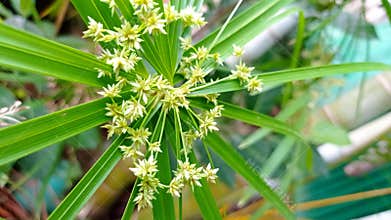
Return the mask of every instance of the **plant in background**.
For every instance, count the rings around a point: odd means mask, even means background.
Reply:
[[[222,27],[193,45],[191,38],[191,28],[204,25],[205,21],[199,11],[202,1],[171,1],[166,5],[162,1],[140,0],[73,0],[72,2],[88,26],[83,35],[99,42],[103,49],[98,59],[94,56],[36,36],[12,29],[0,23],[0,64],[4,67],[27,71],[102,88],[99,93],[103,98],[28,121],[0,130],[0,164],[4,164],[32,153],[50,145],[107,122],[104,126],[108,131],[108,137],[116,136],[112,144],[49,217],[51,219],[70,219],[74,217],[121,158],[132,158],[135,165],[129,169],[138,177],[122,219],[130,219],[136,202],[139,208],[153,207],[154,217],[160,219],[175,219],[174,198],[179,197],[186,184],[190,186],[205,219],[222,219],[208,187],[208,182],[216,182],[218,168],[213,167],[213,161],[204,166],[198,164],[192,146],[194,140],[201,139],[207,152],[211,149],[244,178],[288,219],[293,219],[294,215],[277,193],[273,191],[251,166],[225,141],[215,131],[219,130],[215,118],[224,117],[239,120],[252,125],[266,127],[278,132],[301,140],[299,133],[282,122],[265,115],[218,100],[219,93],[245,89],[254,95],[260,93],[264,87],[292,81],[323,76],[331,74],[370,70],[390,69],[386,65],[374,63],[346,64],[304,68],[265,73],[252,73],[253,68],[240,61],[228,76],[222,77],[213,71],[231,54],[239,57],[243,55],[242,46],[266,28],[288,15],[298,11],[294,8],[275,14],[291,1],[287,0],[259,1],[237,16],[233,18],[242,1],[238,2],[235,8]],[[181,216],[181,198],[179,198],[179,219]],[[173,156],[175,161],[169,161]]]

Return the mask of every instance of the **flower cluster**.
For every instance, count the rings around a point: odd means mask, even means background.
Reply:
[[[184,162],[178,159],[178,167],[176,171],[174,171],[175,176],[172,180],[169,185],[169,192],[173,195],[179,197],[185,185],[186,184],[190,185],[193,190],[195,186],[203,186],[200,182],[201,178],[206,178],[207,181],[214,183],[217,177],[218,168],[212,169],[209,163],[206,168],[200,167],[196,167],[196,165],[192,164],[187,161]]]
[[[232,75],[230,77],[235,79],[239,79],[241,84],[245,84],[250,94],[250,95],[254,95],[258,94],[262,92],[263,86],[263,84],[261,80],[257,79],[257,77],[253,76],[251,76],[251,73],[254,69],[254,67],[249,67],[242,61],[242,57],[244,53],[244,50],[240,47],[236,45],[233,45],[233,55],[239,58],[240,58],[239,64],[235,66],[235,70],[231,71]]]
[[[211,132],[218,131],[216,119],[222,116],[223,106],[218,104],[217,98],[220,94],[213,94],[202,96],[215,106],[205,111],[193,109],[190,104],[189,97],[193,91],[216,81],[207,82],[207,76],[212,72],[213,66],[223,65],[223,61],[219,53],[210,53],[210,49],[202,46],[197,48],[192,45],[192,39],[188,37],[180,38],[180,44],[183,54],[175,73],[183,77],[183,81],[175,83],[161,74],[138,71],[137,66],[143,65],[144,47],[152,40],[168,33],[168,24],[179,21],[184,28],[201,27],[206,23],[201,13],[192,7],[179,10],[169,4],[165,4],[162,8],[153,0],[130,0],[134,12],[135,20],[129,21],[121,17],[122,25],[111,29],[106,29],[102,23],[89,18],[88,30],[84,31],[84,36],[102,44],[104,48],[98,58],[110,66],[110,69],[97,69],[99,78],[110,78],[112,82],[97,93],[109,99],[106,105],[106,115],[111,118],[111,122],[103,126],[108,132],[108,138],[114,135],[125,135],[126,139],[120,147],[124,158],[131,158],[134,162],[134,166],[130,169],[138,179],[139,191],[134,201],[138,204],[138,208],[151,207],[156,194],[165,191],[179,197],[186,184],[193,189],[202,185],[200,180],[204,179],[212,184],[216,182],[218,169],[208,164],[205,168],[190,162],[189,155],[193,152],[192,145],[195,140],[203,138]],[[171,120],[179,134],[179,146],[172,146],[176,149],[177,167],[173,172],[174,176],[171,182],[163,184],[157,176],[160,168],[157,160],[159,154],[167,150],[167,146],[162,143],[164,137],[169,136],[165,131],[167,120]],[[241,61],[231,75],[219,80],[228,80],[237,79],[246,85],[251,94],[256,94],[262,90],[262,82],[251,75],[252,67],[247,67],[245,63]],[[114,14],[118,9],[114,0],[100,0],[107,4]],[[245,53],[240,47],[234,46],[233,55],[240,57]],[[183,114],[188,120],[182,119]]]

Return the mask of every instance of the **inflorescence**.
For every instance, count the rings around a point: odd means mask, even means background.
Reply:
[[[211,132],[218,131],[216,119],[222,116],[223,106],[218,104],[217,98],[220,94],[212,94],[203,96],[215,106],[207,111],[194,110],[190,107],[189,96],[195,90],[201,86],[205,86],[216,81],[207,82],[206,77],[210,72],[210,63],[216,66],[223,65],[223,61],[218,53],[211,54],[209,48],[201,47],[195,48],[190,37],[180,38],[180,46],[185,52],[178,66],[176,73],[183,76],[183,82],[175,84],[161,74],[153,73],[146,75],[137,72],[136,67],[142,59],[144,41],[142,36],[147,35],[152,37],[163,34],[167,34],[166,26],[172,22],[180,20],[186,28],[200,27],[206,24],[202,14],[193,7],[188,7],[179,11],[169,4],[164,4],[164,11],[161,11],[157,3],[152,0],[130,0],[135,11],[136,21],[131,22],[121,17],[122,25],[111,30],[104,28],[103,24],[89,17],[88,29],[84,33],[84,37],[92,38],[96,42],[115,46],[114,48],[106,47],[98,58],[111,66],[111,71],[98,69],[98,78],[108,77],[115,81],[97,93],[111,100],[106,104],[107,116],[111,117],[111,122],[103,126],[108,130],[108,138],[114,135],[126,135],[131,144],[119,146],[124,158],[131,158],[134,162],[134,167],[129,168],[139,180],[139,189],[134,201],[138,204],[138,208],[151,207],[156,194],[161,189],[165,189],[174,196],[180,197],[185,186],[189,185],[192,189],[202,186],[200,180],[204,179],[211,183],[216,183],[218,169],[209,164],[205,167],[199,167],[195,164],[190,162],[189,156],[194,141],[203,138]],[[165,124],[168,114],[172,115],[173,120],[178,126],[180,137],[180,146],[175,146],[177,160],[177,169],[173,172],[174,176],[169,184],[164,184],[157,178],[158,168],[157,156],[162,152]],[[262,91],[262,82],[251,74],[254,68],[246,66],[241,58],[244,52],[242,48],[233,45],[233,55],[241,59],[229,76],[218,80],[236,79],[247,88],[250,94],[256,94]],[[109,5],[113,13],[118,9],[114,0],[101,0]],[[152,112],[159,114],[158,122],[153,125],[148,124],[151,119]],[[192,121],[181,120],[181,116],[184,111]]]

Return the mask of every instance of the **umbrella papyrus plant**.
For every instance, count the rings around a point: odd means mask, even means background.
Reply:
[[[218,169],[211,164],[199,164],[194,154],[192,144],[195,139],[203,140],[204,145],[216,153],[288,219],[293,219],[294,215],[277,193],[273,191],[259,175],[232,146],[218,135],[219,126],[214,118],[225,117],[257,126],[267,127],[274,131],[300,139],[300,134],[282,122],[265,115],[232,104],[219,101],[219,94],[243,89],[254,95],[261,92],[263,87],[292,81],[319,77],[332,74],[389,69],[387,65],[376,63],[360,63],[301,68],[259,74],[242,61],[232,69],[230,76],[222,77],[214,72],[214,68],[224,64],[224,59],[231,55],[241,57],[243,45],[271,25],[288,15],[297,12],[295,8],[276,13],[288,5],[291,0],[258,1],[240,14],[233,16],[241,1],[237,5],[223,26],[194,45],[191,39],[191,29],[200,27],[206,22],[199,11],[202,1],[174,1],[167,2],[148,0],[71,0],[88,26],[83,35],[102,45],[102,52],[98,57],[12,28],[0,23],[0,65],[6,68],[45,75],[97,87],[102,98],[17,124],[0,130],[0,165],[13,161],[96,126],[102,126],[107,129],[109,138],[113,135],[114,141],[93,166],[51,214],[49,219],[73,219],[121,158],[134,161],[134,166],[130,167],[129,174],[133,172],[137,178],[122,219],[130,219],[134,208],[152,207],[155,219],[176,219],[182,217],[175,214],[174,200],[181,197],[183,187],[190,187],[205,219],[222,219],[208,187],[209,183],[215,182]],[[169,152],[170,147],[176,160],[171,164]]]

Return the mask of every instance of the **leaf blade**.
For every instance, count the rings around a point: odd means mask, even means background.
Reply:
[[[83,20],[87,25],[88,21],[88,17],[90,17],[97,21],[97,22],[101,22],[104,26],[106,28],[112,29],[117,26],[118,27],[121,23],[119,18],[117,14],[116,13],[112,14],[110,8],[109,10],[108,4],[104,3],[99,0],[71,0],[72,3],[81,16]]]
[[[60,204],[51,214],[48,219],[72,219],[98,188],[114,167],[118,162],[121,159],[122,155],[118,147],[122,142],[126,136],[121,136],[116,139],[87,173],[78,183]]]
[[[258,17],[236,32],[227,38],[223,41],[219,43],[211,49],[211,53],[218,52],[224,58],[228,57],[232,51],[232,45],[235,44],[239,46],[244,46],[247,42],[251,40],[258,35],[267,28],[286,17],[296,12],[300,9],[296,8],[292,8],[285,11],[279,14],[276,13],[280,10],[288,3],[293,0],[281,0],[271,8],[267,10],[264,14]]]
[[[159,189],[159,194],[156,195],[156,199],[153,202],[153,209],[154,219],[165,219],[169,220],[171,219],[175,219],[175,214],[174,201],[172,196],[168,193],[166,188],[162,188],[164,189]],[[171,170],[169,157],[168,150],[168,145],[162,147],[162,151],[157,157],[159,173],[158,171],[158,177],[162,184],[168,185],[171,180]]]
[[[53,58],[49,58],[28,50],[20,48],[16,48],[9,45],[1,44],[0,42],[0,63],[3,67],[7,67],[16,70],[50,76],[69,81],[74,82],[82,83],[88,85],[100,87],[108,82],[103,79],[101,80],[97,78],[96,70],[88,70],[64,63]]]
[[[32,153],[65,139],[73,136],[105,122],[109,119],[105,115],[104,105],[107,100],[103,99],[80,105],[33,119],[0,130],[0,154],[2,155],[0,159],[0,164],[4,164]]]
[[[116,3],[123,16],[130,22],[133,16],[134,10],[132,6],[130,1],[124,0],[115,0]]]
[[[27,50],[32,51],[43,56],[51,58],[57,60],[62,60],[66,63],[82,68],[93,69],[96,67],[106,70],[111,70],[110,66],[105,64],[97,59],[94,55],[82,51],[47,39],[30,33],[15,29],[14,28],[3,23],[0,23],[0,43],[6,44],[16,48],[22,48]]]
[[[302,140],[301,136],[299,132],[291,128],[287,125],[281,121],[260,113],[246,109],[240,107],[235,105],[224,102],[218,102],[224,106],[224,108],[222,111],[222,115],[228,118],[241,121],[246,123],[252,125],[269,128],[277,132],[287,135],[293,136],[301,140]],[[205,109],[211,109],[213,106],[208,103],[204,102],[199,99],[191,99],[191,105],[198,108]]]
[[[219,212],[217,205],[206,180],[205,179],[201,179],[200,181],[202,185],[201,187],[195,187],[193,192],[192,192],[202,213],[203,219],[213,219],[217,220],[222,218]],[[189,156],[190,162],[193,164],[197,164],[197,160],[193,151]]]
[[[301,80],[310,79],[338,74],[343,74],[367,71],[386,71],[391,69],[391,66],[382,63],[368,62],[360,62],[362,63],[357,63],[337,64],[324,66],[312,67],[305,67],[287,70],[276,71],[264,73],[260,73],[256,74],[257,78],[263,80],[264,86],[271,86],[296,80]],[[245,87],[241,85],[238,80],[226,80],[218,83],[212,84],[209,86],[198,89],[192,92],[191,96],[199,96],[216,93],[230,92],[245,89]]]
[[[223,42],[234,34],[238,32],[249,24],[269,11],[274,12],[270,10],[278,4],[279,0],[275,0],[269,1],[264,0],[260,1],[241,13],[237,16],[233,18],[226,28],[229,31],[224,31],[217,42],[217,44]],[[221,29],[217,29],[206,37],[197,43],[195,46],[196,47],[204,46],[207,47],[211,44]]]
[[[390,23],[391,23],[391,6],[389,2],[387,1],[389,0],[381,0],[383,6],[385,10]]]
[[[222,139],[219,135],[212,133],[207,136],[204,141],[214,151],[231,167],[243,177],[247,180],[249,184],[253,187],[263,196],[276,208],[277,208],[283,216],[287,219],[295,219],[295,216],[282,200],[277,193],[275,193],[259,175],[254,169],[250,167],[243,157],[240,156],[232,146]]]

